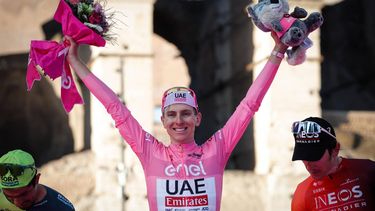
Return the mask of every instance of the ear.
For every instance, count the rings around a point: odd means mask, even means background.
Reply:
[[[337,142],[335,147],[332,153],[334,157],[337,157],[339,153],[340,149],[340,144],[341,143]]]
[[[34,180],[35,184],[33,185],[35,185],[39,184],[39,180],[41,175],[42,174],[38,173],[37,174],[35,177],[35,182]]]
[[[202,117],[202,113],[200,112],[198,112],[196,116],[196,121],[195,126],[198,127],[200,125]]]
[[[39,183],[40,175],[40,173],[39,173],[35,176],[36,178],[35,179],[35,183]]]
[[[161,122],[162,123],[164,128],[165,128],[165,119],[163,113],[160,118]]]

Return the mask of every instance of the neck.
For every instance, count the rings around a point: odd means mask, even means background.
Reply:
[[[47,193],[47,191],[44,186],[43,186],[39,184],[37,184],[36,191],[36,198],[35,202],[37,203],[42,201],[46,195]]]
[[[342,159],[342,158],[338,156],[334,158],[333,162],[332,167],[328,174],[329,176],[334,173],[337,172],[338,168],[339,169]]]
[[[193,139],[186,141],[173,141],[172,139],[171,144],[188,144],[193,143],[196,141]]]

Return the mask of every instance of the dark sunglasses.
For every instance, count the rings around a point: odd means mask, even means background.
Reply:
[[[330,133],[330,132],[323,128],[318,124],[314,122],[309,121],[305,121],[301,122],[302,121],[297,121],[292,124],[292,132],[293,134],[297,134],[303,131],[308,134],[315,134],[323,132],[329,135],[333,138],[336,139],[336,137]]]
[[[25,169],[30,168],[35,169],[34,165],[29,165],[23,166],[25,165],[8,164],[0,164],[0,176],[4,176],[9,172],[14,176],[12,177],[17,177],[21,176],[24,172]]]

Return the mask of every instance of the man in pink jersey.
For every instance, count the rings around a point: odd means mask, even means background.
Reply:
[[[292,201],[292,211],[334,211],[355,210],[368,211],[375,210],[375,162],[365,159],[348,159],[339,156],[340,144],[336,139],[335,132],[331,124],[322,118],[314,117],[309,117],[307,119],[293,123],[292,130],[295,140],[295,146],[292,160],[302,160],[310,176],[298,185],[294,193]]]
[[[203,145],[198,146],[194,140],[195,128],[200,125],[202,116],[199,110],[195,94],[193,90],[183,87],[175,87],[168,90],[164,93],[162,101],[162,113],[161,120],[163,125],[170,137],[170,146],[165,146],[144,130],[127,108],[118,98],[114,92],[94,75],[88,69],[80,60],[77,54],[77,44],[69,37],[65,38],[70,44],[68,60],[73,69],[92,93],[104,106],[112,117],[120,133],[136,154],[141,162],[145,174],[149,206],[151,211],[200,210],[219,211],[222,192],[223,175],[226,164],[231,153],[243,134],[254,114],[258,109],[264,96],[271,85],[286,50],[287,46],[281,43],[275,34],[272,34],[275,44],[271,54],[263,69],[248,91],[245,97],[238,106],[236,110],[224,126],[210,137]]]

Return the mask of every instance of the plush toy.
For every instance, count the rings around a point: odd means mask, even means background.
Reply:
[[[321,14],[317,12],[313,12],[307,18],[307,13],[305,9],[299,7],[295,7],[292,13],[289,14],[289,5],[287,0],[259,0],[259,2],[254,4],[248,5],[246,9],[248,15],[259,29],[265,32],[274,31],[283,43],[290,47],[287,50],[287,62],[291,65],[297,65],[303,63],[306,58],[306,50],[312,46],[312,42],[308,37],[309,34],[321,26],[323,22],[323,18]],[[302,20],[303,18],[307,19]]]

